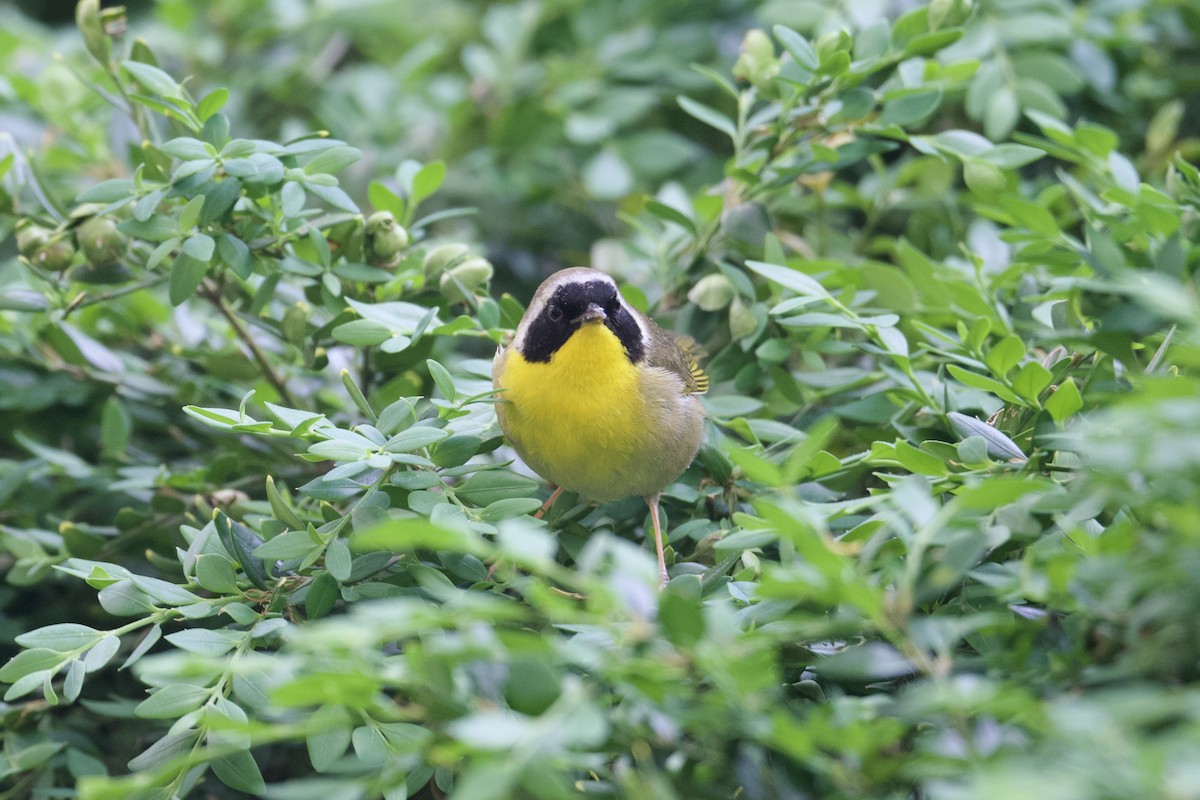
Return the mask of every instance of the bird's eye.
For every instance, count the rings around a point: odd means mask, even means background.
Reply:
[[[548,317],[551,321],[556,322],[561,321],[563,317],[562,309],[557,304],[548,304],[546,312]]]

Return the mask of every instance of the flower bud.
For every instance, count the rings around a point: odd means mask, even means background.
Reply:
[[[42,248],[50,239],[51,231],[34,223],[29,223],[18,228],[16,232],[16,239],[20,255],[32,260],[36,252]]]
[[[719,272],[702,277],[688,293],[688,299],[697,306],[704,311],[710,312],[719,310],[729,305],[735,294],[734,288],[727,277]]]
[[[758,319],[752,306],[747,306],[739,297],[735,296],[730,304],[729,311],[729,324],[731,336],[735,339],[747,337],[754,333],[758,327]]]
[[[728,235],[738,242],[754,247],[762,247],[766,234],[771,231],[772,225],[769,215],[765,208],[757,203],[747,202],[728,206],[722,216],[722,226]]]
[[[424,262],[424,274],[427,280],[437,277],[443,270],[465,258],[470,250],[466,245],[455,243],[449,243],[435,248],[426,255]]]
[[[750,29],[746,34],[742,43],[739,56],[732,70],[734,76],[745,81],[761,89],[780,71],[780,64],[775,52],[774,46],[769,36],[760,29]]]
[[[955,5],[955,0],[931,0],[927,11],[929,27],[932,30],[936,30],[942,26]]]
[[[839,30],[835,31],[828,31],[819,36],[813,44],[816,52],[821,62],[825,62],[828,58],[838,51],[845,49],[848,37],[844,31]]]
[[[390,211],[378,211],[367,218],[365,228],[370,257],[373,263],[381,265],[392,265],[397,262],[399,253],[409,245],[409,236],[404,227],[398,224]]]
[[[1003,190],[1006,185],[1006,178],[1003,172],[995,165],[983,161],[971,160],[964,163],[963,174],[965,183],[971,191],[985,197],[993,195]]]
[[[439,282],[439,288],[448,304],[453,304],[465,301],[468,296],[472,296],[492,278],[494,269],[491,263],[482,257],[475,256],[467,259],[445,271]]]
[[[69,236],[64,235],[50,241],[37,250],[30,260],[42,269],[55,272],[61,272],[67,270],[72,264],[76,251],[75,247]]]
[[[126,251],[129,239],[118,229],[116,220],[107,216],[94,216],[81,224],[76,231],[76,240],[87,261],[95,267],[111,266],[119,262]]]
[[[307,333],[307,325],[310,309],[307,303],[299,301],[285,311],[280,327],[284,340],[296,346],[300,346],[304,343]]]

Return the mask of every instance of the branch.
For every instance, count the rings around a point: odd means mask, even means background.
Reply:
[[[150,288],[167,280],[169,275],[156,275],[149,280],[93,295],[88,295],[82,292],[74,297],[65,308],[64,317],[78,309]]]
[[[234,312],[226,302],[219,287],[210,281],[206,281],[201,293],[226,319],[240,340],[247,346],[268,382],[274,387],[283,401],[290,407],[298,407],[285,382],[274,369],[264,353]]]

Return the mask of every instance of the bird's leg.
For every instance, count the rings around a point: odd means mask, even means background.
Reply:
[[[667,569],[665,563],[663,536],[659,520],[658,511],[660,495],[656,493],[645,498],[650,510],[654,534],[661,585],[665,587],[669,580]]]
[[[562,486],[557,486],[548,499],[544,502],[538,511],[533,514],[534,519],[541,519],[544,514],[550,509],[564,490]]]

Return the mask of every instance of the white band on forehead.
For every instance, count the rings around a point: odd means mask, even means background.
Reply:
[[[575,267],[562,270],[549,278],[540,285],[516,330],[511,346],[519,351],[523,351],[527,331],[532,323],[543,311],[547,302],[561,286],[572,283],[607,282],[617,290],[617,284],[612,277],[598,270],[581,267]],[[640,331],[643,344],[649,346],[649,334],[640,314],[627,304],[618,289],[617,298],[635,320]]]

